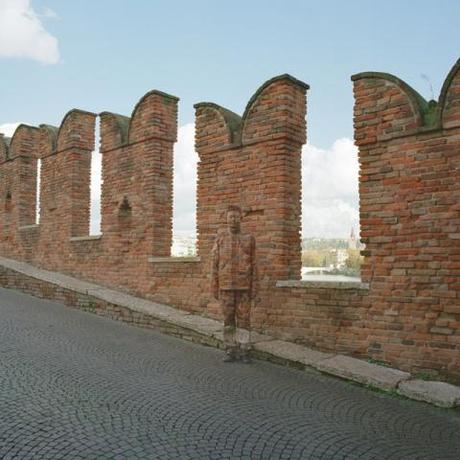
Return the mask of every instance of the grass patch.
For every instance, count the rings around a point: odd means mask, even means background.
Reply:
[[[375,364],[380,366],[387,367],[387,368],[392,367],[388,363],[384,361],[378,360],[372,358],[368,358],[367,361],[368,363]]]

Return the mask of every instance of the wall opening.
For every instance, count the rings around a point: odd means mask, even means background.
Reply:
[[[41,159],[37,159],[37,166],[36,187],[36,193],[35,214],[35,224],[39,226],[40,220],[40,200],[41,178],[41,172],[42,164]]]
[[[362,258],[359,251],[363,248],[359,239],[359,173],[358,150],[351,138],[341,138],[334,141],[330,148],[319,148],[309,143],[303,148],[302,157],[302,279],[339,280],[338,276],[350,279],[359,277]]]
[[[5,234],[8,234],[10,229],[11,220],[12,206],[12,195],[9,189],[6,193],[5,197],[4,206],[4,216],[3,229]]]
[[[4,206],[5,213],[11,213],[12,207],[12,195],[10,191],[7,191],[5,198],[5,208]]]
[[[196,212],[197,200],[196,196],[197,190],[197,173],[198,155],[195,151],[194,145],[195,135],[195,126],[193,122],[179,127],[178,132],[178,140],[174,146],[174,165],[173,188],[173,240],[171,250],[171,256],[179,257],[196,256]]]
[[[102,182],[102,155],[100,152],[101,139],[100,134],[100,118],[97,116],[95,124],[95,144],[93,152],[91,154],[90,192],[90,222],[89,235],[101,235],[101,204]]]
[[[122,201],[119,206],[118,211],[118,231],[123,234],[132,228],[132,207],[128,197],[125,195]]]

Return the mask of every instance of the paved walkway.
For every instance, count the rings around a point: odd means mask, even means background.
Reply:
[[[221,351],[130,326],[5,289],[0,290],[0,458],[41,459],[138,459],[301,459],[458,459],[460,450],[460,411],[443,409],[370,391],[340,380],[311,371],[302,372],[259,361],[251,365],[221,363]]]

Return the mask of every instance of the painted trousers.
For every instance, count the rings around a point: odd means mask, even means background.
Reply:
[[[224,318],[224,329],[223,334],[225,349],[234,349],[238,347],[245,351],[249,350],[251,345],[250,340],[250,317],[251,301],[248,290],[219,290],[219,298]]]

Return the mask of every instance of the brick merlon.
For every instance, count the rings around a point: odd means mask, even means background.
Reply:
[[[433,101],[427,102],[421,95],[405,82],[392,74],[377,72],[363,72],[351,76],[351,81],[357,81],[363,79],[379,79],[388,81],[396,85],[405,93],[411,102],[411,104],[423,121],[423,126],[428,127],[439,128],[441,125],[442,113],[444,109],[450,88],[455,78],[460,71],[460,59],[458,59],[449,72],[444,82],[437,102]]]
[[[136,104],[132,112],[131,116],[131,120],[135,118],[134,117],[137,111],[144,101],[149,97],[153,95],[156,95],[172,101],[176,103],[180,100],[178,97],[169,94],[158,90],[152,90],[143,95],[141,98]]]
[[[87,111],[79,109],[74,108],[74,109],[69,110],[64,116],[59,127],[58,126],[57,138],[59,139],[60,134],[66,122],[69,117],[76,113],[78,114],[85,115],[89,115],[95,117],[97,117],[97,113]]]
[[[253,105],[260,95],[267,87],[276,82],[285,80],[290,82],[302,88],[306,91],[311,87],[306,83],[288,74],[281,74],[283,75],[276,76],[268,80],[261,85],[253,95],[250,99],[246,106],[245,110],[242,117],[243,123],[246,119]]]
[[[209,102],[201,102],[193,105],[196,110],[201,109],[211,109],[216,111],[223,119],[228,130],[229,134],[229,138],[231,143],[241,143],[241,136],[242,118],[237,114],[217,104]]]
[[[169,134],[162,133],[161,136],[166,140],[174,142],[177,140],[177,107],[179,98],[175,96],[153,89],[142,96],[133,109],[129,126],[128,135],[128,143],[137,142],[144,140],[145,136],[158,136],[160,132],[166,130]],[[139,114],[146,110],[153,110],[156,117],[162,118],[163,129],[159,130],[157,122],[152,124],[151,120],[141,120]],[[154,109],[151,105],[151,101],[163,102],[163,106],[156,106]],[[136,131],[142,124],[142,134]],[[146,108],[150,106],[150,109]]]
[[[0,163],[9,159],[9,146],[11,141],[11,137],[6,137],[2,134],[0,132],[0,153],[2,156],[0,160]]]
[[[439,118],[442,119],[442,111],[444,111],[447,101],[449,91],[456,77],[460,72],[460,59],[458,59],[451,69],[446,78],[444,82],[440,93],[439,100]]]
[[[16,153],[16,149],[17,145],[16,144],[21,142],[21,138],[24,139],[23,136],[33,136],[28,138],[26,142],[32,141],[33,143],[37,138],[34,136],[38,135],[39,128],[35,126],[24,124],[19,124],[15,130],[11,138],[10,144],[8,149],[9,153],[9,158],[13,158]]]
[[[59,127],[57,135],[57,151],[62,151],[74,146],[88,150],[92,150],[94,147],[94,122],[97,116],[96,113],[74,108],[66,113]],[[92,131],[92,135],[90,136],[90,131]]]
[[[432,101],[428,102],[414,89],[403,80],[391,74],[382,72],[369,71],[352,75],[350,79],[354,82],[365,79],[383,80],[391,83],[398,87],[407,97],[411,105],[415,117],[417,117],[421,120],[421,124],[426,127],[434,127],[438,125],[439,119],[437,115],[437,101]]]
[[[11,138],[11,143],[19,134],[20,136],[20,131],[24,129],[38,130],[39,128],[35,126],[21,123],[23,124],[19,124],[15,130]]]
[[[121,140],[123,144],[127,143],[128,141],[129,130],[131,121],[130,117],[119,114],[111,112],[106,111],[99,113],[100,118],[108,117],[106,118],[112,117],[115,122],[117,126],[121,136]]]
[[[52,125],[44,124],[40,124],[39,127],[42,130],[48,135],[50,150],[52,152],[56,151],[57,144],[57,140],[59,129],[58,127]]]

